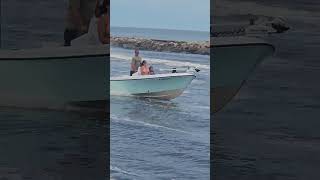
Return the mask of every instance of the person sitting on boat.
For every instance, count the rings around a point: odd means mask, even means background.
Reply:
[[[143,60],[140,66],[140,74],[143,75],[149,75],[150,73],[149,68],[147,62],[148,61]]]
[[[142,59],[139,55],[139,49],[135,49],[135,56],[133,57],[132,58],[131,64],[130,75],[131,76],[138,71],[138,69],[140,66]]]
[[[109,9],[108,4],[110,0],[103,0],[103,2],[101,6],[99,0],[97,0],[96,3],[95,11],[94,12],[94,16],[91,18],[89,28],[87,33],[74,40],[71,42],[72,46],[85,45],[89,45],[87,44],[94,45],[105,44],[109,44],[110,40],[110,32],[109,13]]]
[[[153,66],[150,66],[149,69],[149,73],[150,75],[154,75],[155,74],[154,71]]]

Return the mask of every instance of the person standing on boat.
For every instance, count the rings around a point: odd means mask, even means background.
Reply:
[[[68,3],[68,7],[66,21],[66,27],[64,33],[64,45],[66,46],[70,46],[72,40],[88,32],[89,25],[91,17],[95,10],[96,0],[69,0]]]
[[[136,56],[132,57],[131,65],[130,76],[133,76],[131,75],[137,72],[142,60],[142,59],[139,55],[139,49],[135,49],[135,55]]]
[[[95,9],[93,17],[91,18],[89,27],[87,33],[73,40],[72,39],[71,45],[73,46],[94,45],[109,44],[110,40],[110,33],[109,12],[109,4],[110,0],[103,0],[103,3],[101,3],[97,0]]]

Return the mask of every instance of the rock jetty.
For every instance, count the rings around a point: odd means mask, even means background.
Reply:
[[[210,54],[210,50],[209,41],[188,42],[184,41],[159,40],[155,39],[136,38],[132,37],[111,37],[110,42],[111,42],[111,46],[124,48],[127,49],[133,49],[138,48],[141,50],[155,51],[162,52],[169,52],[184,53],[195,54],[208,55]]]

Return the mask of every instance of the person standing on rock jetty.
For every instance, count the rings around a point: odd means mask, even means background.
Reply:
[[[137,72],[142,60],[142,59],[139,55],[139,49],[135,49],[135,55],[136,56],[132,57],[131,65],[130,76],[133,76],[131,75]]]

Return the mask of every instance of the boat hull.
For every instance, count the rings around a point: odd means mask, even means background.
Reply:
[[[213,87],[211,88],[212,102],[212,108],[213,112],[217,112],[223,108],[237,93],[248,77],[251,72],[255,70],[256,67],[260,62],[269,57],[274,53],[275,48],[271,45],[262,41],[239,41],[236,43],[214,44],[214,37],[213,40],[213,45],[211,48],[211,55],[213,66],[213,77],[211,80]]]
[[[177,97],[182,94],[184,90],[191,82],[195,77],[195,75],[185,73],[179,77],[179,73],[175,73],[175,76],[165,76],[155,77],[151,75],[144,78],[136,78],[132,77],[127,79],[119,79],[110,81],[111,95],[118,96],[131,96],[147,98],[154,98],[168,100],[173,99]]]
[[[148,93],[132,94],[137,97],[148,98],[159,99],[166,100],[170,100],[175,98],[179,96],[183,93],[184,89],[177,89],[173,90],[169,90],[157,92]]]
[[[36,57],[27,55],[12,55],[4,57],[4,54],[0,59],[0,106],[11,107],[35,108],[46,109],[55,109],[64,110],[73,105],[77,104],[86,106],[95,102],[103,102],[107,103],[107,81],[106,76],[109,66],[107,62],[109,54],[106,50],[102,53],[95,52],[85,55],[65,54],[59,57],[49,54]],[[59,54],[59,51],[55,53]]]

